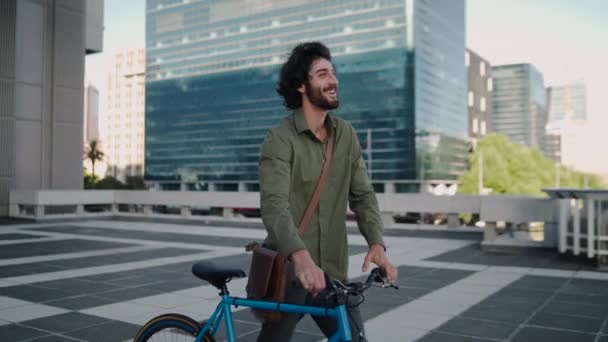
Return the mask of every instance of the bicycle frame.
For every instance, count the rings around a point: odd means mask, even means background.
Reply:
[[[352,339],[346,308],[344,304],[331,308],[302,305],[298,305],[264,301],[250,300],[231,296],[227,294],[222,294],[222,298],[213,314],[203,327],[196,338],[195,342],[201,342],[206,332],[209,331],[214,337],[223,319],[225,319],[226,334],[229,342],[236,342],[236,337],[234,331],[234,327],[232,315],[232,306],[239,307],[246,307],[274,311],[297,313],[336,318],[338,325],[338,331],[328,339],[328,342],[350,342]]]

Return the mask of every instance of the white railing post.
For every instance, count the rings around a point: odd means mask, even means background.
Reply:
[[[559,223],[558,221],[559,227],[559,252],[562,253],[566,252],[567,248],[566,242],[567,244],[568,226],[568,222],[570,210],[570,200],[560,199],[559,202]]]
[[[587,201],[587,255],[590,259],[594,256],[595,240],[595,202],[592,198]]]
[[[44,217],[45,213],[45,209],[44,205],[34,205],[34,216],[36,219],[40,219]]]
[[[222,212],[222,216],[225,218],[230,218],[234,217],[234,212],[232,208],[223,208]]]
[[[9,216],[14,217],[20,217],[21,215],[19,204],[10,204],[9,209]]]
[[[153,213],[152,206],[150,205],[143,205],[143,212],[145,216],[151,216]]]
[[[580,225],[581,217],[580,212],[581,210],[580,205],[580,201],[577,199],[573,199],[575,206],[574,214],[573,241],[573,254],[575,255],[579,255],[580,251]]]

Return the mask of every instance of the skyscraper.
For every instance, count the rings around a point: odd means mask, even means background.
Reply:
[[[485,135],[493,131],[491,124],[491,115],[493,108],[492,96],[493,86],[493,80],[491,74],[491,64],[472,50],[467,48],[465,58],[465,66],[467,67],[468,87],[467,101],[469,117],[469,137],[474,140],[478,140]]]
[[[549,117],[546,129],[544,155],[558,163],[562,162],[562,150],[567,150],[564,161],[568,162],[573,159],[571,146],[575,146],[572,132],[578,132],[571,127],[577,127],[586,121],[587,117],[586,104],[586,85],[582,83],[571,83],[561,86],[552,86],[547,88],[548,109]],[[567,138],[563,140],[565,132],[569,132]]]
[[[542,149],[545,138],[545,126],[547,122],[546,93],[542,74],[532,64],[511,64],[511,65],[492,66],[493,84],[493,102],[492,125],[496,132],[507,135],[513,141],[527,146]]]
[[[113,62],[113,69],[108,76],[107,101],[107,106],[104,113],[105,123],[104,137],[102,141],[106,162],[108,166],[107,173],[112,176],[124,181],[127,176],[143,176],[144,150],[144,120],[145,98],[145,50],[141,48],[122,51],[115,54]]]
[[[357,131],[362,145],[372,147],[364,153],[376,188],[381,191],[424,191],[425,184],[454,183],[465,168],[467,128],[466,95],[466,77],[464,67],[464,1],[437,1],[389,0],[376,1],[346,0],[313,1],[295,0],[276,1],[260,0],[178,2],[159,0],[149,0],[147,4],[146,161],[146,178],[166,189],[256,190],[259,149],[266,132],[287,114],[275,90],[278,68],[291,48],[301,41],[321,40],[331,49],[339,75],[341,105],[336,113],[351,122]]]
[[[586,91],[586,85],[582,83],[571,83],[560,86],[552,86],[547,89],[549,122],[553,122],[566,119],[569,120],[587,120]]]
[[[93,84],[89,84],[85,87],[84,106],[83,138],[85,144],[89,143],[92,140],[100,140],[99,129],[99,91]]]

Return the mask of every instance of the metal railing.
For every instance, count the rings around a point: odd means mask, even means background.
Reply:
[[[589,258],[597,258],[599,265],[608,265],[608,190],[557,189],[545,189],[551,198],[559,203],[558,236],[559,234],[558,248],[561,253],[569,251],[576,255],[584,254]]]

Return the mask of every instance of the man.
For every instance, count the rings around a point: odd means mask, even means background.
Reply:
[[[338,81],[328,48],[319,42],[301,43],[293,49],[288,59],[281,69],[277,90],[287,108],[294,112],[269,132],[262,147],[259,172],[262,218],[269,235],[264,243],[289,258],[292,266],[286,296],[286,302],[300,304],[318,304],[316,295],[325,288],[324,272],[337,279],[343,280],[347,279],[348,251],[345,216],[347,203],[356,215],[359,229],[370,246],[362,267],[365,273],[372,262],[386,270],[389,281],[394,282],[397,278],[397,270],[386,257],[382,233],[382,224],[376,198],[369,181],[359,142],[352,126],[343,120],[327,112],[339,107],[338,90]],[[297,227],[313,194],[324,163],[325,151],[330,135],[335,135],[334,151],[328,177],[315,212],[302,237],[298,236]],[[283,313],[280,322],[264,322],[258,341],[289,341],[301,315]],[[365,341],[362,320],[358,307],[349,308],[349,320],[354,341]],[[330,336],[338,329],[334,318],[313,317],[325,336]]]

